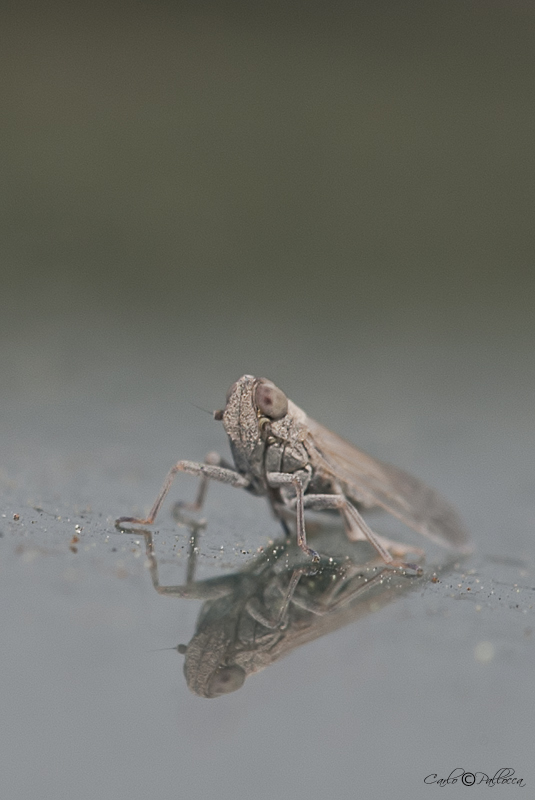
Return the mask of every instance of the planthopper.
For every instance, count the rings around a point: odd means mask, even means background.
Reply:
[[[201,478],[197,499],[187,507],[198,511],[204,501],[208,480],[216,480],[266,498],[287,535],[291,535],[287,522],[294,518],[298,545],[316,562],[320,556],[306,544],[305,510],[335,510],[340,513],[348,538],[353,541],[368,540],[388,566],[415,569],[419,568],[399,560],[416,548],[386,539],[371,530],[361,513],[362,509],[382,508],[416,531],[427,536],[438,544],[464,552],[470,552],[467,535],[455,509],[434,490],[402,470],[374,459],[312,419],[269,380],[245,374],[231,386],[227,394],[225,409],[214,412],[215,419],[222,421],[229,439],[234,465],[228,464],[216,453],[209,453],[204,463],[181,460],[171,468],[148,516],[144,519],[121,517],[115,523],[119,527],[125,523],[148,525],[153,523],[175,477],[181,471]]]

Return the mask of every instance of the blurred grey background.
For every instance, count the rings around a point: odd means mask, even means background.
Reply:
[[[187,784],[192,798],[357,796],[427,797],[426,773],[512,765],[525,778],[532,760],[533,648],[534,391],[535,5],[526,1],[404,2],[27,2],[0,7],[1,298],[0,331],[0,489],[6,517],[1,520],[4,706],[5,798],[145,797],[156,787],[163,797]],[[271,378],[309,413],[365,449],[426,479],[457,504],[474,537],[477,552],[464,574],[365,623],[327,638],[208,709],[186,692],[178,661],[148,651],[174,644],[191,636],[196,613],[156,595],[148,580],[139,543],[113,532],[113,518],[148,509],[172,461],[227,447],[222,429],[192,405],[220,408],[228,386],[245,371]],[[213,488],[204,548],[254,548],[276,533],[263,503]],[[184,542],[165,508],[157,550],[175,558],[170,542]],[[377,529],[401,539],[394,522]],[[186,478],[174,497],[192,496]],[[267,782],[262,764],[280,765]]]
[[[194,324],[199,335],[211,336],[214,351],[224,344],[215,332],[220,321],[268,347],[272,336],[288,338],[305,327],[319,340],[341,326],[359,338],[394,339],[401,327],[425,336],[523,335],[531,315],[533,286],[534,104],[534,7],[528,2],[376,2],[356,3],[293,2],[289,3],[24,3],[3,6],[0,19],[2,192],[3,196],[2,261],[4,319],[9,332],[22,315],[38,323],[63,315],[70,326],[91,313],[122,320],[138,314],[137,325],[176,332]]]
[[[220,407],[227,387],[243,372],[269,376],[310,413],[381,457],[395,459],[394,434],[421,426],[424,408],[444,441],[486,418],[500,439],[502,459],[512,447],[525,447],[532,426],[534,258],[535,11],[532,3],[474,2],[267,3],[24,3],[2,7],[0,22],[2,195],[0,358],[5,417],[4,466],[26,474],[29,453],[35,467],[70,434],[67,450],[96,454],[85,483],[102,463],[102,448],[137,447],[140,460],[154,454],[153,470],[182,455],[198,457],[213,446],[213,426],[191,403],[211,409]],[[197,446],[172,431],[182,421],[210,432]],[[483,459],[502,481],[507,468],[486,454]],[[470,452],[472,472],[479,469],[483,454]],[[463,455],[450,453],[449,475]]]

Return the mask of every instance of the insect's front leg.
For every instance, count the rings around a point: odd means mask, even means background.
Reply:
[[[202,504],[206,490],[206,481],[215,480],[239,488],[249,488],[249,481],[234,470],[216,464],[208,463],[201,464],[196,462],[186,461],[180,461],[171,468],[159,493],[146,519],[127,517],[119,517],[115,523],[117,527],[124,523],[131,523],[147,525],[153,523],[164,500],[178,472],[184,472],[188,474],[201,477],[201,485],[196,499],[197,509]],[[213,457],[217,454],[209,454]]]
[[[203,507],[210,478],[204,473],[200,479],[199,485],[196,497],[193,502],[179,501],[174,504],[172,511],[173,517],[179,522],[184,524],[204,527],[205,521],[200,522],[200,523],[182,512],[186,511],[199,512]],[[221,467],[234,471],[231,465],[227,462],[216,452],[211,451],[206,456],[204,460],[204,464]]]
[[[295,491],[295,502],[297,543],[306,554],[312,557],[313,561],[318,562],[320,559],[319,555],[307,545],[306,536],[304,514],[304,488],[310,479],[310,470],[303,469],[294,473],[274,472],[268,472],[266,476],[269,486],[274,487],[292,486]]]
[[[386,564],[395,568],[409,569],[421,573],[421,567],[416,565],[402,562],[394,558],[384,544],[382,538],[378,536],[371,530],[362,516],[343,494],[312,494],[304,497],[304,507],[315,510],[336,509],[340,512],[344,521],[348,538],[354,541],[367,540],[375,548]]]

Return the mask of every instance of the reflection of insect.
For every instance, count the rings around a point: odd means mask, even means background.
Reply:
[[[395,573],[382,564],[380,556],[362,565],[347,555],[340,560],[330,559],[322,568],[303,563],[302,553],[288,541],[276,543],[259,556],[249,561],[237,572],[201,580],[194,580],[196,553],[196,530],[191,539],[186,583],[174,586],[160,585],[151,532],[141,529],[145,537],[147,558],[154,587],[162,596],[204,601],[197,620],[195,632],[188,645],[178,645],[175,649],[185,655],[184,672],[190,690],[201,697],[213,698],[239,689],[249,675],[256,673],[273,664],[293,650],[380,608],[420,584],[403,578],[394,580]],[[335,549],[340,549],[341,532],[331,531],[327,537],[335,539]]]
[[[341,514],[348,538],[352,540],[368,540],[390,566],[412,566],[401,564],[392,556],[403,556],[415,548],[386,540],[373,532],[360,514],[360,508],[381,507],[412,528],[442,545],[468,551],[467,536],[456,513],[448,503],[433,490],[401,470],[375,460],[310,418],[270,381],[244,374],[229,390],[224,410],[214,412],[214,418],[222,421],[229,439],[235,466],[235,470],[216,454],[209,454],[204,464],[181,460],[171,469],[147,519],[120,517],[116,524],[127,522],[152,524],[177,472],[184,472],[202,477],[197,499],[190,507],[197,509],[202,505],[208,480],[212,479],[265,496],[288,535],[286,518],[290,512],[296,519],[297,540],[300,547],[316,561],[320,558],[306,543],[304,509],[322,510],[335,509]]]

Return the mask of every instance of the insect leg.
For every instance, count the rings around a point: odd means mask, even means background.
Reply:
[[[270,487],[278,487],[292,485],[296,492],[295,503],[296,519],[297,541],[300,548],[316,562],[320,560],[319,555],[307,545],[306,536],[304,514],[304,494],[303,483],[307,481],[309,477],[308,472],[303,471],[303,474],[298,472],[294,473],[272,472],[267,473],[267,481]]]
[[[196,462],[186,461],[180,461],[171,468],[157,497],[146,519],[127,517],[119,517],[115,523],[117,527],[126,522],[138,524],[152,524],[176,476],[179,472],[183,472],[203,478],[219,481],[228,484],[237,488],[246,488],[250,485],[248,480],[235,471],[227,468],[211,464],[201,464]]]
[[[410,553],[423,557],[426,552],[421,548],[415,547],[391,540],[374,532],[375,539],[387,550],[392,554],[399,557],[403,557]],[[347,536],[352,541],[366,541],[369,539],[362,530],[356,526],[349,514],[345,513],[343,508],[341,511]],[[360,514],[360,508],[353,502],[351,504]],[[344,494],[340,490],[339,494]]]
[[[403,557],[410,553],[418,556],[423,558],[425,554],[425,550],[419,547],[409,545],[389,539],[376,533],[375,534],[376,539],[392,554],[398,557]]]
[[[173,508],[172,515],[180,522],[192,522],[188,519],[184,520],[183,511],[191,511],[196,512],[200,511],[203,506],[210,478],[203,474],[200,480],[197,495],[193,502],[178,501]],[[217,452],[209,452],[204,459],[204,464],[222,467],[233,470],[231,465],[226,462]]]
[[[354,541],[365,539],[373,545],[388,566],[414,569],[420,572],[420,568],[412,564],[408,564],[395,560],[382,541],[369,527],[361,515],[343,494],[332,495],[326,494],[314,494],[304,497],[304,507],[319,510],[335,508],[339,510],[346,524],[346,531],[349,538]]]

